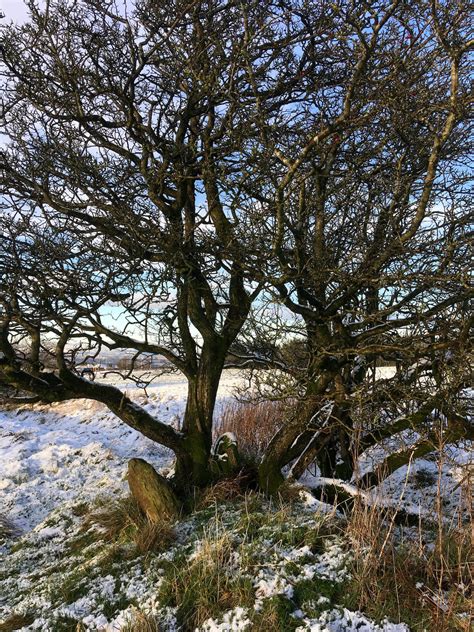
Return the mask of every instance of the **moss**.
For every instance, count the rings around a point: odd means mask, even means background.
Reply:
[[[278,493],[279,489],[285,480],[279,468],[273,462],[268,460],[261,463],[258,473],[259,481],[259,487],[270,495],[275,495]]]
[[[297,583],[294,587],[293,599],[298,606],[312,616],[317,616],[323,611],[327,609],[328,602],[324,602],[319,609],[317,602],[322,597],[328,599],[330,604],[334,604],[337,602],[341,589],[340,585],[333,583],[325,579],[316,576],[312,579],[307,579]]]

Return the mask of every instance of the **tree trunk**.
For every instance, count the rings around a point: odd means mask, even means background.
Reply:
[[[314,403],[304,402],[297,406],[292,418],[276,433],[270,442],[259,466],[259,485],[261,489],[267,493],[271,494],[275,493],[283,482],[284,478],[281,469],[286,463],[288,454],[296,445],[301,434],[306,434],[307,427],[309,422],[313,416],[314,410]],[[305,445],[300,445],[299,454],[294,454],[294,458],[298,457],[304,449]]]
[[[321,396],[325,391],[334,376],[335,372],[331,371],[322,371],[316,380],[308,385],[306,398],[297,406],[292,418],[275,434],[267,448],[259,468],[259,485],[264,492],[274,494],[285,479],[280,469],[288,462],[287,456],[290,451],[294,454],[294,458],[298,458],[307,445],[298,441],[300,436],[307,433],[312,421],[319,412],[321,405]],[[294,447],[299,444],[298,454],[294,452]]]
[[[188,394],[182,430],[184,437],[184,454],[177,455],[175,472],[176,484],[179,489],[186,490],[193,486],[202,487],[211,481],[213,476],[210,465],[212,442],[213,416],[217,392],[223,368],[225,353],[220,347],[204,345],[199,368],[196,376],[189,379],[188,384]]]

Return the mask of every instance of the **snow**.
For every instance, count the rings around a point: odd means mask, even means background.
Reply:
[[[157,596],[163,573],[162,565],[176,554],[180,543],[143,564],[141,559],[121,560],[119,577],[111,572],[100,573],[91,565],[83,593],[59,604],[58,596],[65,582],[80,571],[89,571],[88,553],[97,562],[104,545],[94,543],[80,551],[82,557],[75,559],[66,554],[69,546],[79,532],[81,520],[73,511],[82,503],[100,503],[129,493],[124,477],[130,457],[142,457],[163,473],[172,471],[172,453],[125,425],[101,404],[92,401],[76,400],[52,405],[24,405],[19,408],[0,411],[0,512],[20,527],[24,535],[18,542],[18,547],[0,543],[0,622],[10,615],[12,602],[16,612],[34,611],[37,619],[23,631],[55,632],[57,616],[77,618],[87,631],[118,632],[131,620],[137,607],[143,612],[160,613],[160,623],[166,632],[178,630],[174,609],[161,610]],[[339,584],[347,578],[346,566],[351,555],[337,538],[329,539],[323,551],[313,554],[308,546],[291,547],[273,542],[270,534],[260,541],[262,562],[251,578],[255,594],[254,611],[261,611],[266,599],[279,595],[292,599],[295,582],[316,577]],[[434,508],[438,489],[437,476],[447,511],[458,506],[462,495],[466,468],[472,461],[472,444],[460,443],[447,449],[442,469],[428,457],[397,471],[379,487],[377,498],[366,493],[366,499],[379,502],[381,493],[386,503],[415,511],[422,507]],[[160,378],[144,391],[131,381],[121,382],[111,375],[105,382],[118,384],[132,400],[162,421],[178,427],[185,409],[186,381],[178,374]],[[316,602],[328,608],[316,618],[308,617],[302,608],[291,615],[299,620],[297,631],[332,632],[407,632],[406,625],[387,622],[376,624],[360,613],[333,607],[322,594]],[[223,613],[222,617],[205,621],[200,629],[204,632],[238,632],[251,629],[251,610],[240,606]],[[307,488],[301,487],[298,521],[315,521],[339,516],[333,506],[317,500]],[[216,416],[242,378],[236,370],[224,373],[218,393]],[[370,469],[382,454],[373,449],[361,463],[361,472]],[[191,519],[179,526],[181,542],[194,533],[195,525]],[[229,561],[229,570],[236,573],[241,561],[237,551]],[[200,549],[200,541],[196,540],[186,554],[190,562]],[[305,484],[317,484],[319,476],[306,472]],[[104,601],[117,605],[113,615],[104,612]],[[332,481],[352,493],[355,487],[341,481]],[[287,568],[296,562],[300,573],[296,577]],[[426,485],[415,484],[421,473],[425,471]],[[83,586],[78,578],[75,588]]]
[[[380,625],[375,624],[360,613],[350,611],[344,608],[342,612],[338,610],[332,610],[323,612],[317,619],[303,619],[304,625],[297,628],[295,632],[408,632],[409,628],[404,624],[395,624],[388,622],[384,622]]]
[[[90,500],[105,490],[109,494],[125,492],[126,487],[124,476],[126,463],[130,457],[144,458],[158,468],[171,467],[172,453],[124,424],[103,405],[91,400],[74,400],[49,406],[22,406],[18,410],[0,411],[0,504],[3,513],[27,532],[44,519],[59,503],[74,499],[78,502]],[[175,425],[184,413],[186,394],[186,380],[179,376],[167,376],[147,389],[148,397],[131,382],[121,382],[120,386],[139,404],[162,421]],[[237,372],[226,373],[219,388],[217,414],[220,406],[230,394],[238,379]],[[105,381],[113,384],[113,377]]]
[[[247,615],[247,610],[241,607],[237,607],[226,613],[225,614],[221,622],[218,622],[213,619],[209,619],[204,622],[201,628],[203,632],[240,632],[248,629],[251,624],[251,622]]]

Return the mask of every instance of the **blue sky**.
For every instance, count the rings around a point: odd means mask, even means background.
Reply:
[[[27,16],[27,10],[23,0],[0,0],[0,10],[5,16],[5,21],[24,21]]]

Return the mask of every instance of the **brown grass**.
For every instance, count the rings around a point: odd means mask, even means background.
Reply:
[[[283,424],[286,413],[285,404],[281,402],[271,402],[248,403],[232,401],[225,405],[220,419],[215,426],[214,435],[216,439],[222,434],[228,432],[234,433],[237,439],[239,451],[243,457],[254,461],[262,456],[272,437]]]
[[[197,510],[224,502],[244,498],[248,487],[248,477],[243,471],[230,478],[221,479],[215,484],[200,490],[195,500],[194,508]]]
[[[18,526],[4,514],[0,514],[0,539],[10,538],[19,536],[22,533]]]
[[[159,626],[158,622],[154,616],[150,614],[147,614],[137,609],[133,615],[133,619],[122,628],[122,632],[161,632],[162,628]]]
[[[31,625],[34,622],[35,618],[32,614],[13,614],[6,620],[0,623],[0,632],[12,632],[20,629],[23,627]]]
[[[401,542],[394,530],[393,512],[356,503],[347,526],[354,556],[351,569],[352,578],[345,590],[347,607],[359,609],[376,619],[388,618],[393,621],[404,622],[415,632],[427,630],[431,632],[468,632],[474,620],[472,603],[474,580],[472,563],[474,551],[472,541],[473,525],[472,521],[431,534],[431,544],[424,542],[428,535],[420,529],[417,539],[411,538]]]
[[[93,527],[98,528],[104,539],[110,542],[133,542],[138,552],[142,554],[152,551],[161,551],[168,548],[175,538],[175,533],[168,523],[153,523],[143,514],[135,500],[131,496],[114,502],[97,511],[86,514],[83,525],[83,530],[87,530]]]

